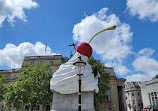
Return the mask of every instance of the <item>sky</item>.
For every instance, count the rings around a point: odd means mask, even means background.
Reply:
[[[89,42],[92,36],[98,32],[106,28],[116,25],[116,29],[103,32],[98,35],[94,38],[90,44],[93,49],[93,57],[98,60],[105,64],[106,67],[113,67],[118,78],[125,78],[127,82],[134,81],[144,81],[151,80],[154,76],[158,74],[158,27],[158,0],[0,0],[0,70],[18,68],[20,68],[25,55],[26,56],[34,56],[60,54],[67,57],[70,57],[71,51],[74,52],[73,47],[68,46],[73,43],[78,44],[81,42]],[[47,45],[47,51],[45,52],[46,43]]]

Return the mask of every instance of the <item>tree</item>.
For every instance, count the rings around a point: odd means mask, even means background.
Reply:
[[[7,85],[7,91],[4,95],[5,101],[5,107],[11,106],[15,108],[15,109],[19,109],[23,107],[24,105],[28,105],[31,109],[32,111],[41,104],[44,109],[52,100],[53,94],[50,90],[50,80],[52,76],[53,75],[49,73],[50,64],[39,65],[39,63],[33,66],[30,66],[27,68],[20,71],[15,82],[11,84]]]
[[[3,99],[3,94],[4,94],[6,90],[6,85],[5,87],[6,82],[6,78],[7,77],[4,76],[0,77],[0,103]]]
[[[99,72],[100,76],[98,76],[98,82],[99,92],[94,94],[94,101],[96,106],[96,103],[100,103],[107,102],[108,98],[106,94],[106,91],[109,90],[108,84],[109,84],[110,79],[109,72],[108,74],[105,70],[105,67],[101,62],[96,60],[91,56],[88,60],[88,62],[91,66],[94,74],[98,72]]]

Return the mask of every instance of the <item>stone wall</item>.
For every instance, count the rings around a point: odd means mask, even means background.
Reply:
[[[53,95],[52,110],[55,111],[78,111],[78,95],[77,93],[73,94],[65,94],[65,95],[55,92],[54,91]],[[82,111],[94,111],[94,97],[93,92],[82,92],[81,97],[81,101],[82,107],[81,105]]]

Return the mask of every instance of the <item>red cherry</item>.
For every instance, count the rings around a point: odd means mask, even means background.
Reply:
[[[88,57],[89,58],[92,54],[93,49],[92,48],[88,43],[84,42],[81,43],[76,46],[76,51],[83,55]]]

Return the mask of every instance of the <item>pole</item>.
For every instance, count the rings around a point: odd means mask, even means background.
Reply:
[[[78,83],[79,83],[79,87],[78,100],[78,111],[81,111],[81,83],[82,79],[81,81],[81,75],[84,75],[82,74],[78,74],[79,78]]]

